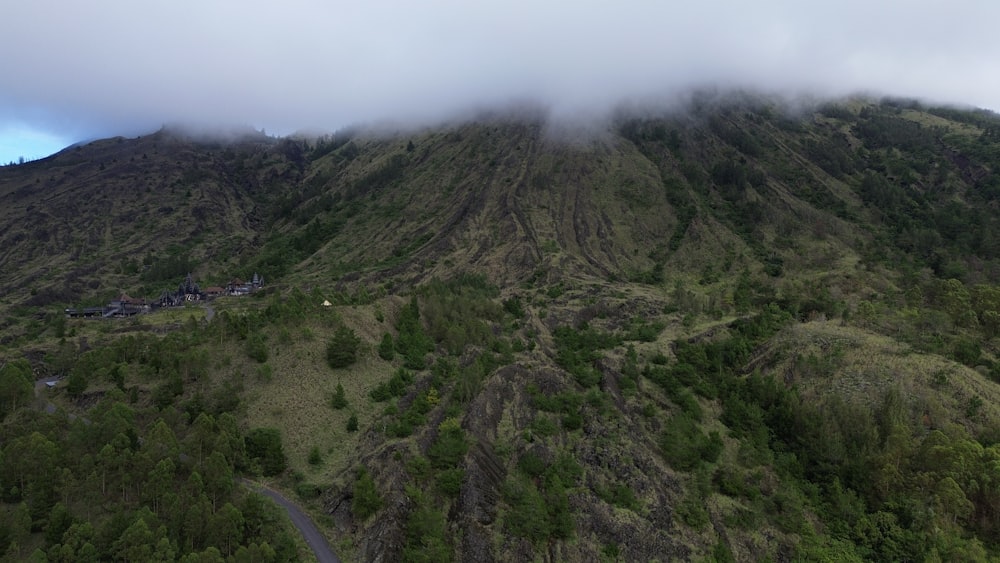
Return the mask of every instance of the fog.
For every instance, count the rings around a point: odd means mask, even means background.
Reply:
[[[335,129],[352,124],[387,120],[410,124],[429,124],[469,112],[527,99],[542,104],[559,116],[600,115],[616,104],[666,99],[696,87],[747,88],[787,95],[842,96],[859,90],[1000,109],[1000,73],[996,72],[997,41],[992,28],[1000,18],[1000,2],[964,0],[900,0],[894,1],[704,0],[700,2],[623,1],[460,1],[456,0],[339,2],[308,0],[281,2],[251,0],[93,1],[21,0],[8,4],[0,21],[0,47],[8,56],[0,81],[0,131],[31,131],[71,142],[110,135],[146,133],[166,123],[257,127],[274,134]]]

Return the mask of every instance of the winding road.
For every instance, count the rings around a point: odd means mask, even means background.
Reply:
[[[310,518],[294,503],[279,493],[253,481],[239,477],[239,482],[244,486],[260,493],[271,499],[286,511],[291,522],[299,531],[319,563],[340,563],[340,560],[332,550],[325,538]],[[43,395],[48,383],[53,383],[59,381],[58,376],[35,381],[34,390],[35,395],[44,405],[42,410],[53,415],[57,409],[56,405],[48,401]],[[69,419],[78,418],[73,414],[68,414]],[[81,418],[87,424],[91,424],[87,418]],[[181,453],[182,458],[187,458],[186,454]]]
[[[319,563],[340,563],[339,559],[330,547],[323,535],[308,516],[298,508],[298,506],[277,492],[255,482],[240,478],[241,484],[270,498],[285,509],[292,523],[301,533],[307,544],[314,553]]]

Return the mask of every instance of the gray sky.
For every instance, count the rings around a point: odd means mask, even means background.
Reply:
[[[528,99],[548,104],[558,113],[598,112],[621,100],[654,98],[699,86],[743,87],[794,94],[841,95],[863,90],[1000,109],[1000,2],[989,0],[715,0],[679,1],[427,0],[279,1],[243,0],[34,0],[8,3],[0,19],[0,51],[7,55],[0,81],[0,162],[42,156],[65,144],[104,136],[145,134],[165,123],[255,126],[280,135],[303,129],[331,130],[355,123],[389,119],[426,123],[463,111]]]

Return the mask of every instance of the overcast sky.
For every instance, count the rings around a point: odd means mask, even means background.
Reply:
[[[6,55],[0,78],[0,162],[39,157],[74,142],[107,136],[147,134],[165,123],[254,126],[280,135],[299,130],[330,130],[360,122],[399,120],[427,123],[466,110],[531,99],[566,113],[600,111],[623,99],[647,99],[708,85],[839,96],[863,90],[1000,109],[1000,3],[993,0],[659,0],[572,0],[352,0],[266,0],[33,0],[7,3],[0,18],[0,51]]]

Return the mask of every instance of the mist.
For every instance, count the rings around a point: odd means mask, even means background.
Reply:
[[[392,0],[347,3],[307,0],[278,3],[249,0],[143,2],[100,0],[84,3],[43,0],[8,5],[0,22],[0,47],[12,57],[0,77],[0,131],[13,123],[72,141],[108,136],[144,134],[170,122],[211,127],[253,127],[279,136],[299,131],[330,131],[357,123],[389,122],[410,126],[426,125],[525,100],[547,107],[553,116],[603,116],[614,108],[674,99],[696,87],[755,89],[788,97],[834,97],[865,91],[1000,109],[1000,73],[996,73],[994,30],[1000,5],[986,1],[869,1],[709,0],[697,3],[639,1],[605,2],[451,1],[403,2]]]

